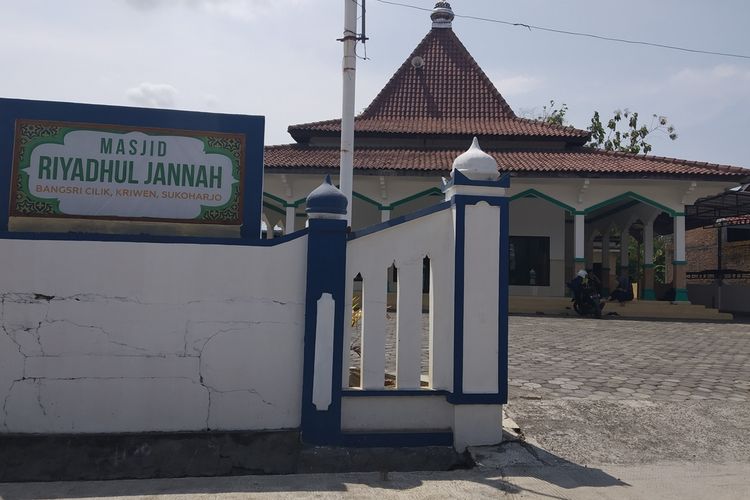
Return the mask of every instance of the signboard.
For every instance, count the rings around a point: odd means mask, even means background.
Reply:
[[[0,99],[2,167],[10,179],[8,217],[23,221],[23,230],[36,227],[49,228],[51,221],[58,221],[56,227],[66,228],[65,220],[76,220],[75,229],[90,227],[93,232],[106,227],[105,232],[128,232],[128,221],[133,233],[149,232],[170,234],[168,224],[195,225],[195,231],[181,227],[177,234],[202,235],[201,226],[233,227],[245,237],[259,237],[262,188],[262,118],[160,110],[6,100]],[[8,108],[15,108],[12,118],[12,138],[7,135]],[[12,159],[5,156],[8,142],[12,143]],[[249,149],[256,164],[248,168]]]
[[[74,123],[17,120],[10,216],[55,217],[114,217],[240,225],[241,219],[241,165],[243,161],[244,137],[237,134],[193,133],[168,130],[123,128],[110,126],[86,126]]]

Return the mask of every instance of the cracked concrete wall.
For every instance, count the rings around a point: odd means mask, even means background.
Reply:
[[[300,426],[307,237],[271,247],[56,241],[0,240],[0,363],[0,433],[109,433],[124,432],[282,429]]]

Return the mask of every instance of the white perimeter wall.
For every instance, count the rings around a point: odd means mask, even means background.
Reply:
[[[544,236],[550,238],[550,287],[509,286],[510,295],[565,296],[565,211],[547,201],[536,198],[521,198],[511,202],[509,211],[510,221],[510,236]]]
[[[0,240],[0,292],[2,297],[0,340],[0,433],[66,433],[275,429],[299,427],[300,420],[306,251],[306,236],[276,247],[257,247],[100,242]]]

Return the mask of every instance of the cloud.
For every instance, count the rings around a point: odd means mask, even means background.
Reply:
[[[731,65],[723,64],[707,68],[684,68],[673,75],[670,79],[671,83],[680,85],[689,88],[695,88],[705,90],[713,88],[718,85],[732,87],[746,91],[746,86],[750,81],[750,70]]]
[[[501,94],[510,96],[523,94],[531,92],[541,87],[542,85],[542,80],[536,77],[524,75],[514,75],[512,76],[493,78],[493,82]]]
[[[176,98],[178,92],[176,88],[168,84],[157,84],[144,82],[137,86],[129,89],[126,92],[127,99],[138,105],[148,107],[157,107],[170,108],[174,107]]]
[[[274,10],[278,11],[288,9],[297,5],[311,2],[313,0],[125,0],[128,4],[137,9],[144,10],[152,10],[164,7],[183,7],[199,9],[209,14],[228,17],[243,20],[251,20],[256,18],[260,15],[266,14]]]

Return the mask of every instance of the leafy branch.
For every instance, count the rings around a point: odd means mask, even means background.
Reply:
[[[675,128],[665,116],[653,114],[650,123],[644,124],[639,121],[639,113],[627,109],[621,110],[615,110],[611,118],[603,122],[598,111],[594,112],[590,125],[587,130],[591,132],[591,139],[585,146],[611,151],[645,155],[651,152],[653,147],[646,139],[656,133],[665,134],[672,142],[678,138]],[[535,119],[551,125],[566,125],[566,117],[569,107],[564,103],[557,107],[555,100],[550,100],[548,105],[543,106],[541,114],[536,115]]]
[[[588,129],[591,133],[591,138],[587,146],[594,147],[608,151],[622,152],[636,154],[642,153],[647,154],[652,151],[652,146],[645,138],[654,133],[664,133],[671,140],[676,140],[678,136],[673,125],[668,121],[667,117],[654,114],[649,125],[639,124],[639,113],[626,110],[615,110],[612,117],[604,124],[601,120],[599,112],[595,111]]]

